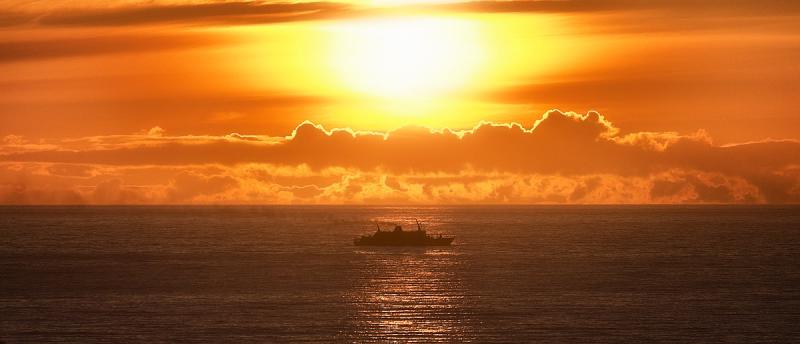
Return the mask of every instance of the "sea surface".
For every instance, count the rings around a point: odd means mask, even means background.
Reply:
[[[168,206],[164,207],[0,207],[0,343],[170,343],[361,342],[666,343],[800,343],[800,206],[552,206],[384,207],[224,206],[194,207]],[[411,228],[416,217],[432,232],[456,236],[454,246],[445,248],[367,248],[353,246],[354,237],[374,231],[376,222],[388,229],[391,221]]]

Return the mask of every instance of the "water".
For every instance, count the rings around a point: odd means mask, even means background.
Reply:
[[[798,342],[800,334],[800,207],[734,206],[566,206],[492,207],[0,207],[0,343],[237,342],[476,342],[605,343],[628,342]],[[455,246],[447,248],[366,248],[352,246],[354,236],[375,230],[371,221],[412,221],[415,217],[429,224],[429,231],[456,235]]]

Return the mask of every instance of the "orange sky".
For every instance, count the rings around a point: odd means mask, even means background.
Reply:
[[[390,0],[331,2],[207,1],[19,1],[0,3],[0,204],[322,203],[417,203],[796,203],[800,201],[800,118],[796,112],[800,89],[800,3],[785,1],[596,0],[592,1],[412,1]]]

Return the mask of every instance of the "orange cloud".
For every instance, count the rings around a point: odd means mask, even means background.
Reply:
[[[99,37],[56,39],[45,39],[22,41],[17,40],[0,42],[0,63],[4,63],[52,58],[57,58],[122,53],[138,53],[156,51],[177,50],[217,45],[231,42],[207,35],[175,34],[156,34],[118,35]]]
[[[800,141],[767,141],[717,147],[703,131],[688,135],[649,132],[623,134],[596,111],[582,115],[551,110],[529,126],[516,123],[483,123],[465,130],[406,127],[384,133],[325,128],[305,121],[286,137],[251,136],[235,134],[224,136],[169,136],[160,128],[139,134],[93,137],[28,146],[22,137],[6,139],[0,158],[0,203],[333,203],[671,203],[694,202],[727,203],[792,203],[800,201]]]
[[[232,2],[200,2],[181,4],[167,4],[154,2],[149,4],[106,6],[91,8],[55,3],[50,10],[37,9],[25,11],[20,10],[0,12],[0,26],[36,25],[45,26],[123,26],[186,23],[187,24],[250,24],[284,22],[303,20],[324,19],[353,7],[344,3],[326,2],[313,2],[283,3],[252,1],[234,1]]]
[[[69,2],[54,1],[47,6],[31,6],[19,5],[4,9],[0,6],[0,28],[26,25],[55,26],[122,26],[172,24],[237,25],[278,23],[305,20],[318,20],[344,17],[367,13],[374,14],[382,12],[344,2],[316,2],[214,1],[179,3],[162,2],[156,1],[131,5],[122,2],[107,4],[101,7],[77,6]],[[388,8],[406,12],[445,11],[491,13],[582,13],[591,12],[606,13],[640,11],[669,11],[678,12],[685,17],[690,16],[729,15],[748,16],[783,15],[800,12],[800,6],[796,2],[776,0],[750,1],[727,1],[722,7],[717,1],[696,1],[656,0],[646,1],[612,0],[582,1],[576,0],[526,0],[522,1],[472,1],[392,6]]]

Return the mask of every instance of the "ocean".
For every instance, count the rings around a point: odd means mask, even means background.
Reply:
[[[23,207],[0,207],[0,343],[167,343],[362,342],[661,343],[800,343],[800,206],[477,206],[417,207],[283,206]],[[422,221],[430,232],[456,236],[453,247],[427,248],[374,248],[353,246],[355,236],[374,232],[376,221],[387,230],[393,221],[413,230],[414,218]]]

